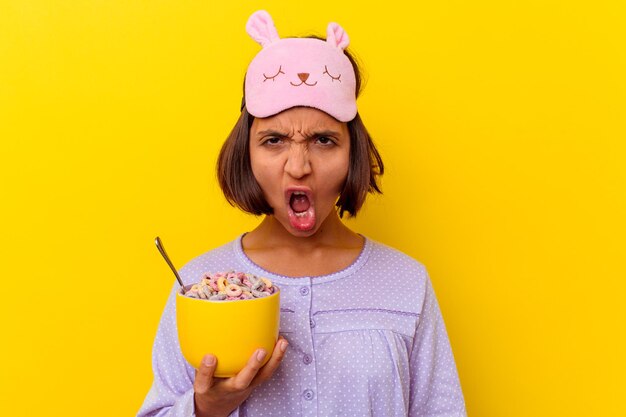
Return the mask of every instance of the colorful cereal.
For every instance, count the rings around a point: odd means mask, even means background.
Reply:
[[[226,301],[243,300],[257,298],[266,297],[278,291],[278,289],[269,279],[255,276],[251,274],[233,271],[214,273],[204,273],[198,283],[193,285],[185,294],[188,297],[213,301]]]

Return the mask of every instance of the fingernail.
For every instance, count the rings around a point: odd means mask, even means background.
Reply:
[[[256,357],[259,362],[263,361],[266,356],[266,351],[263,349],[259,349],[257,352]]]
[[[205,356],[203,359],[203,365],[208,366],[213,366],[215,363],[215,357],[211,356]]]
[[[288,342],[286,340],[282,340],[279,347],[282,353],[283,351],[283,354],[286,350],[288,346]]]

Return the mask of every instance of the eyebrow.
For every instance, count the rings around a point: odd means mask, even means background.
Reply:
[[[322,130],[320,131],[314,131],[313,135],[316,136],[329,136],[338,137],[340,134],[340,132],[332,130]]]
[[[274,136],[284,137],[288,136],[288,134],[280,131],[271,129],[266,129],[268,130],[265,130],[257,132],[257,136],[265,136],[269,135]]]
[[[287,133],[272,129],[269,129],[257,132],[257,136],[266,136],[268,135],[282,137],[286,137],[290,136]],[[340,134],[340,132],[332,130],[322,130],[318,131],[314,131],[309,137],[329,136],[338,137]]]

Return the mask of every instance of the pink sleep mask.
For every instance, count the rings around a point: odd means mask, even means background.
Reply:
[[[356,97],[356,82],[353,65],[343,51],[349,45],[349,38],[345,31],[336,23],[328,23],[326,41],[309,38],[280,38],[270,15],[266,11],[260,10],[251,15],[246,25],[247,33],[263,47],[249,65],[245,80],[245,105],[251,115],[261,118],[272,116],[284,110],[297,106],[312,107],[323,111],[342,122],[351,121],[357,114]]]

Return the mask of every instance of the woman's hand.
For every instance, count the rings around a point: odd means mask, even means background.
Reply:
[[[195,376],[194,389],[195,413],[196,417],[216,417],[227,416],[236,408],[248,398],[254,388],[270,378],[281,363],[288,345],[288,341],[281,336],[276,343],[271,357],[267,363],[261,367],[263,360],[267,354],[264,349],[258,349],[250,358],[246,366],[236,375],[230,378],[218,378],[213,376],[217,364],[214,355],[205,355],[202,363]]]

